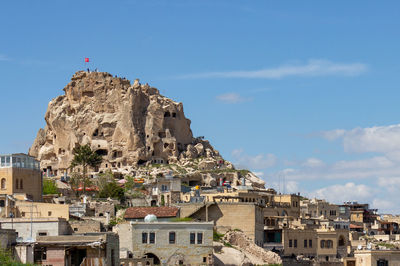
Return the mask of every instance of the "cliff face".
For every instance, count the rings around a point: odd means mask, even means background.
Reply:
[[[190,126],[190,120],[185,117],[182,104],[162,96],[156,88],[140,84],[137,79],[132,86],[129,80],[115,77],[108,73],[78,71],[64,89],[65,94],[54,99],[50,102],[45,116],[46,124],[45,129],[40,129],[34,142],[28,153],[40,160],[42,169],[50,169],[58,174],[62,174],[69,166],[73,158],[72,151],[75,146],[88,144],[99,154],[103,156],[103,161],[99,169],[92,169],[96,172],[110,170],[129,173],[145,165],[149,165],[153,163],[162,164],[188,165],[188,162],[197,160],[202,169],[233,167],[229,162],[223,161],[219,154],[207,141],[200,138],[194,138]]]

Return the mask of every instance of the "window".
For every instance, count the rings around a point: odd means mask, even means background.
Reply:
[[[305,238],[304,243],[304,248],[307,248],[307,240]]]
[[[25,217],[25,212],[21,212],[21,216],[24,217]]]
[[[155,233],[154,232],[150,232],[149,238],[149,242],[150,244],[154,244],[155,242]]]
[[[202,244],[203,242],[203,233],[197,233],[197,244]]]
[[[320,248],[325,248],[325,242],[326,241],[322,240],[320,242]]]
[[[196,237],[195,233],[190,233],[190,244],[195,244],[195,235]]]
[[[20,179],[20,189],[23,189],[23,181],[24,180]]]
[[[5,201],[4,200],[0,200],[0,207],[5,207]]]
[[[377,266],[388,266],[389,265],[387,260],[383,259],[379,259],[378,261],[377,259]]]
[[[175,244],[176,238],[176,233],[174,232],[169,232],[169,244]]]
[[[290,238],[289,243],[289,247],[292,247],[292,240]]]
[[[75,231],[73,232],[77,232],[78,230],[79,229],[75,227],[73,230]]]
[[[148,233],[144,232],[142,234],[142,242],[143,244],[147,244],[148,240]]]
[[[297,248],[297,239],[295,239],[294,242],[294,248]]]
[[[51,216],[52,215],[52,211],[48,211],[48,216]]]
[[[203,257],[203,263],[206,263],[207,261],[207,257]]]
[[[1,180],[1,189],[4,190],[6,189],[6,180],[7,179],[3,178]]]
[[[333,248],[333,241],[331,240],[327,240],[326,243],[326,248]]]
[[[16,178],[15,189],[19,189],[19,179],[17,179]]]
[[[47,232],[38,232],[38,235],[41,236],[47,236]]]
[[[312,241],[313,240],[309,239],[309,248],[312,248]]]

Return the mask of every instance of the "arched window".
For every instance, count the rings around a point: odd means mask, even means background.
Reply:
[[[320,246],[321,248],[325,248],[325,240],[321,240],[320,242]]]
[[[19,189],[19,179],[16,179],[15,188],[18,189]]]
[[[340,236],[339,238],[338,245],[340,246],[344,246],[345,244],[345,240],[343,236]]]
[[[6,189],[6,180],[7,179],[3,178],[1,180],[1,189],[4,189],[2,190]]]
[[[23,189],[23,179],[20,179],[20,187],[19,185],[20,189]]]

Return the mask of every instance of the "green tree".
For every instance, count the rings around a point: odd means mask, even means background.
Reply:
[[[134,187],[135,186],[134,179],[132,176],[127,175],[126,177],[125,175],[126,184],[125,182],[124,189],[125,187],[125,192],[127,192],[131,191]]]
[[[107,184],[114,181],[114,176],[111,170],[109,170],[104,173],[99,174],[98,178],[96,180],[96,184],[99,189],[99,191],[103,190]]]
[[[87,145],[75,147],[73,150],[73,153],[74,157],[71,163],[71,167],[72,169],[76,167],[77,166],[82,166],[82,174],[81,178],[82,178],[81,182],[83,183],[83,193],[86,193],[86,187],[88,179],[87,174],[88,167],[95,167],[100,165],[102,161],[102,157],[95,152],[91,150],[90,146],[87,143]]]
[[[57,186],[54,180],[46,178],[44,179],[43,180],[43,193],[44,195],[51,194],[59,194]]]
[[[124,199],[124,190],[120,187],[119,187],[115,181],[108,183],[99,193],[99,197],[102,198],[112,198],[122,200]]]

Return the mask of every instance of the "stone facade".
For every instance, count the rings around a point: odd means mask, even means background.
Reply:
[[[117,230],[121,240],[120,244],[121,250],[125,250],[130,252],[134,258],[140,258],[144,256],[153,257],[155,264],[170,265],[180,264],[189,265],[212,265],[213,243],[213,223],[191,222],[154,222],[150,223],[138,222],[133,222],[129,225],[125,224],[121,226],[119,224],[115,230]]]
[[[400,264],[400,250],[357,250],[354,252],[355,264],[356,266],[360,266],[381,265],[388,265],[399,266]],[[349,262],[348,264],[347,262],[346,266],[350,266]]]
[[[32,240],[35,241],[37,237],[43,235],[50,236],[54,236],[70,234],[71,232],[70,228],[66,220],[62,218],[32,218]],[[2,218],[0,221],[1,227],[4,229],[14,229],[18,233],[18,237],[22,238],[22,242],[28,240],[31,236],[31,218],[13,218],[15,219],[7,218]]]
[[[21,201],[17,200],[15,203],[16,210],[15,213],[15,217],[30,218],[31,214],[35,218],[63,218],[67,220],[69,219],[69,206],[66,204],[61,204],[43,203],[35,202]]]
[[[313,230],[311,229],[283,229],[283,238],[284,256],[301,255],[308,257],[313,257],[323,261],[333,261],[337,259],[337,255],[339,254],[341,258],[347,256],[347,248],[350,244],[348,237],[349,230],[340,230],[318,229]]]
[[[240,202],[238,203],[216,202],[212,204],[207,204],[197,210],[189,216],[196,220],[203,221],[213,221],[213,222],[219,232],[225,232],[229,230],[239,229],[243,232],[259,246],[263,246],[263,234],[264,227],[263,222],[264,218],[263,213],[263,207],[253,203]],[[185,208],[185,205],[181,205],[182,208]]]
[[[325,219],[334,220],[338,218],[340,213],[339,210],[339,206],[334,204],[330,204],[330,203],[323,200],[316,199],[312,199],[310,200],[303,200],[300,202],[301,210],[301,216],[305,218],[321,218],[321,217]]]
[[[26,197],[34,201],[42,201],[42,178],[39,166],[39,162],[32,157],[24,154],[12,154],[10,155],[0,155],[0,194],[13,195],[17,193],[26,195]]]
[[[90,220],[85,220],[81,221],[69,221],[69,224],[73,233],[76,234],[81,234],[95,232],[101,232],[102,228],[101,223],[100,221]]]

